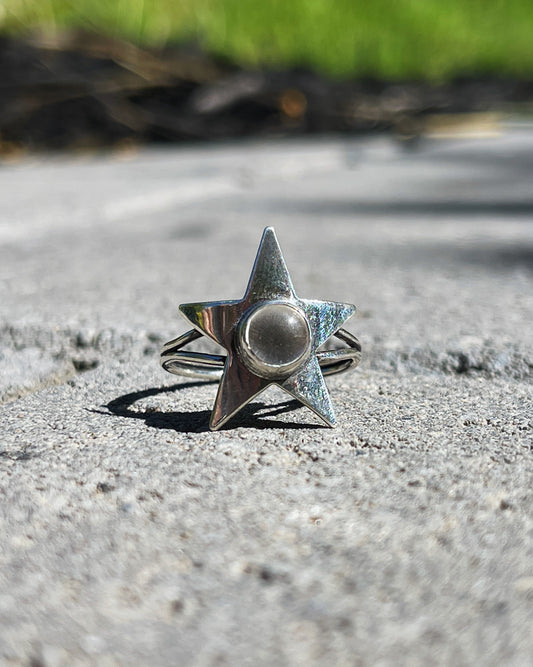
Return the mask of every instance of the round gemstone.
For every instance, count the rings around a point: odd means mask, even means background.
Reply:
[[[298,309],[290,304],[275,302],[261,305],[253,309],[244,319],[240,327],[239,348],[244,362],[257,374],[265,378],[280,377],[290,374],[299,364],[309,352],[310,340],[310,329],[305,315]]]

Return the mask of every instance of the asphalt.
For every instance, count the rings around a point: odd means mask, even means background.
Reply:
[[[95,665],[531,665],[533,651],[533,420],[531,407],[533,355],[533,128],[515,123],[490,134],[402,143],[388,137],[258,142],[199,147],[126,150],[106,154],[26,158],[0,167],[0,665]],[[364,359],[357,370],[327,380],[339,424],[331,430],[281,392],[268,390],[218,433],[207,428],[217,385],[168,376],[158,365],[160,345],[188,328],[176,309],[179,303],[242,297],[263,228],[274,225],[298,296],[356,303],[359,311],[347,327],[361,339]]]

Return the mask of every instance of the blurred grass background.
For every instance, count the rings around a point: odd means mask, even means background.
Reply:
[[[67,29],[80,28],[131,41],[137,44],[160,47],[194,39],[209,52],[248,66],[305,66],[336,77],[374,77],[387,80],[420,79],[437,82],[446,81],[458,76],[498,76],[529,77],[533,76],[533,0],[115,0],[0,0],[0,33],[21,35],[37,30],[50,38]]]

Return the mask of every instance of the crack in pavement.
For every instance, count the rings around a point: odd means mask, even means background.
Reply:
[[[151,331],[125,332],[110,328],[98,330],[62,328],[56,329],[32,325],[17,326],[8,324],[0,328],[0,362],[3,368],[0,378],[0,404],[16,400],[26,395],[70,380],[77,375],[96,369],[106,357],[113,356],[114,360],[126,361],[141,357],[153,357],[155,362],[165,337],[160,333]],[[380,340],[367,340],[364,344],[362,368],[403,375],[410,374],[478,375],[489,379],[495,377],[527,382],[533,377],[533,357],[530,351],[510,342],[498,343],[489,339],[467,340],[447,344],[439,349],[432,343],[422,346],[389,345]],[[200,341],[199,349],[209,350],[209,341]]]

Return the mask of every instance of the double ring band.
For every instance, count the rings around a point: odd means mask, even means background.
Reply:
[[[185,346],[202,337],[203,333],[193,329],[166,343],[161,350],[161,364],[164,370],[177,375],[208,380],[219,380],[222,376],[227,359],[226,355],[220,355],[183,350]],[[349,346],[332,350],[317,351],[316,355],[324,377],[344,372],[358,366],[361,359],[361,347],[357,338],[352,334],[344,329],[340,329],[333,335]]]

